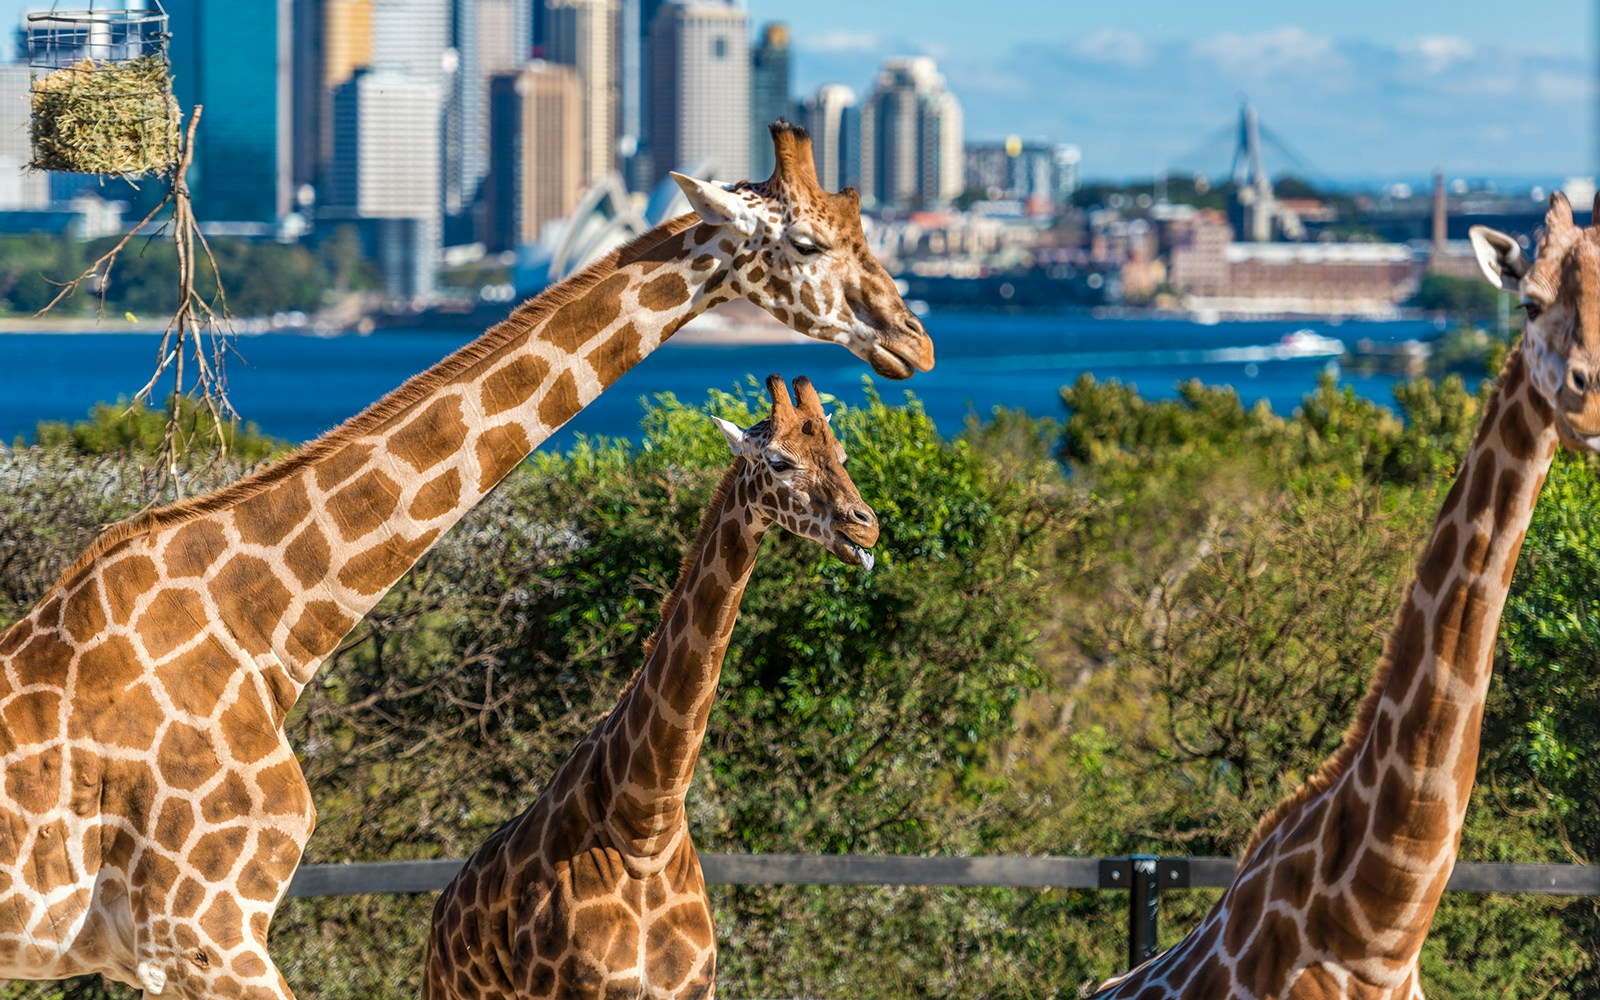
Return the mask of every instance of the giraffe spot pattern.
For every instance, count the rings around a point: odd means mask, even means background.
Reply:
[[[429,548],[440,533],[440,529],[433,529],[409,540],[399,536],[384,539],[369,549],[349,559],[339,573],[339,582],[347,588],[365,596],[375,595],[385,590]]]
[[[632,323],[626,323],[602,345],[596,348],[587,355],[585,360],[594,371],[598,380],[603,387],[611,385],[623,374],[642,361],[640,335]]]
[[[368,467],[372,457],[373,447],[368,444],[351,444],[342,448],[330,456],[319,460],[314,466],[317,485],[321,490],[327,491],[332,489]]]
[[[641,308],[654,312],[663,312],[682,305],[689,300],[690,294],[688,286],[684,278],[679,273],[667,272],[645,283],[638,292],[638,303]]]
[[[627,273],[617,272],[598,282],[591,293],[572,300],[555,311],[540,331],[541,337],[564,352],[573,353],[600,331],[610,326],[621,315],[621,296],[633,280]]]
[[[227,562],[211,581],[209,591],[222,619],[230,623],[231,634],[248,654],[258,657],[271,651],[272,632],[293,601],[293,596],[265,561],[253,555],[236,555]]]
[[[332,553],[326,537],[316,524],[309,524],[284,548],[284,562],[302,588],[308,589],[323,580],[331,563]]]
[[[164,561],[168,576],[181,578],[202,575],[211,568],[215,560],[227,547],[227,539],[221,525],[210,519],[202,519],[191,522],[179,529],[167,545],[164,554]]]
[[[390,437],[387,443],[388,451],[419,472],[425,472],[459,452],[466,439],[468,432],[459,396],[449,395],[434,402]],[[397,488],[390,479],[382,488]],[[371,469],[369,476],[377,472]]]
[[[345,541],[350,542],[360,539],[387,522],[399,505],[401,487],[394,479],[378,469],[371,469],[330,497],[326,502],[325,507]]]
[[[408,515],[415,520],[428,521],[448,514],[460,505],[461,477],[458,469],[451,467],[422,486],[416,493],[407,511]]]
[[[485,430],[480,436],[475,446],[475,455],[480,469],[479,490],[485,492],[495,485],[530,453],[533,446],[524,429],[519,424],[511,423]],[[549,400],[549,396],[541,405],[541,414]],[[571,379],[569,374],[562,379]]]
[[[545,428],[553,430],[563,424],[577,412],[580,403],[575,379],[570,371],[562,374],[547,392],[539,404],[538,417]]]
[[[242,541],[248,545],[278,546],[292,530],[309,516],[312,508],[304,479],[298,475],[285,479],[275,487],[239,504],[234,511],[233,523]]]
[[[537,355],[521,355],[484,378],[481,393],[481,405],[486,416],[494,416],[525,404],[544,382],[550,372],[550,363]]]

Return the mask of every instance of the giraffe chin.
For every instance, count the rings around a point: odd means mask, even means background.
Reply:
[[[875,344],[870,347],[864,358],[879,375],[890,379],[903,380],[910,378],[916,370],[914,364],[892,350],[883,346]]]
[[[876,557],[870,550],[856,545],[841,537],[831,547],[831,551],[842,561],[850,565],[860,566],[863,570],[870,573],[875,565]]]

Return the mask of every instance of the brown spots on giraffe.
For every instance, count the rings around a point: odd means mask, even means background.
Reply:
[[[157,750],[157,760],[163,780],[178,791],[193,791],[212,777],[220,767],[217,753],[209,735],[202,730],[182,722],[171,722]]]
[[[318,461],[315,466],[315,473],[318,487],[326,492],[353,476],[367,466],[371,459],[373,448],[370,444],[351,444]]]
[[[1211,998],[1223,998],[1231,995],[1233,979],[1230,971],[1217,955],[1213,954],[1207,956],[1184,986],[1183,993],[1189,996]]]
[[[325,506],[345,541],[354,541],[366,535],[385,523],[397,507],[400,499],[400,485],[381,470],[371,469],[329,498]]]
[[[22,865],[24,882],[37,892],[52,892],[72,882],[72,868],[66,842],[66,828],[64,819],[57,819],[42,825],[39,829],[31,852]]]
[[[201,801],[201,815],[208,824],[218,824],[224,822],[237,813],[240,805],[252,802],[251,790],[238,771],[230,769],[221,783],[217,785]]]
[[[237,671],[237,662],[213,639],[208,637],[202,644],[158,665],[155,674],[171,705],[179,712],[204,717],[212,715]]]
[[[62,754],[59,746],[53,746],[11,762],[5,772],[5,792],[10,802],[29,813],[44,813],[55,807],[60,802]]]
[[[621,296],[632,280],[628,274],[617,272],[600,281],[587,293],[570,301],[555,311],[539,331],[539,338],[566,352],[574,352],[598,332],[611,325],[621,313]]]
[[[1465,576],[1472,577],[1481,574],[1485,566],[1491,543],[1491,537],[1487,531],[1475,531],[1465,544],[1459,558],[1460,565]]]
[[[538,407],[538,416],[541,423],[547,428],[552,430],[571,418],[579,410],[580,402],[574,375],[569,371],[563,373],[545,394]]]
[[[1534,457],[1537,445],[1534,433],[1530,426],[1523,405],[1513,403],[1506,406],[1506,411],[1500,423],[1500,438],[1509,454],[1514,460],[1525,461]]]
[[[308,602],[290,630],[288,645],[292,651],[298,649],[301,659],[307,662],[320,659],[332,652],[339,642],[354,626],[357,619],[347,614],[336,604],[330,601],[318,600]]]
[[[724,255],[732,255],[737,250],[736,245],[732,239],[728,238],[724,238],[718,242],[718,248]]]
[[[759,286],[765,277],[767,273],[765,268],[758,264],[748,269],[745,275],[745,279],[753,286]]]
[[[101,575],[110,609],[112,622],[120,625],[128,623],[137,598],[151,589],[160,578],[154,561],[144,555],[135,555],[116,560],[102,570]]]
[[[1447,521],[1441,524],[1417,569],[1417,583],[1428,594],[1437,594],[1455,563],[1459,544],[1458,531],[1455,524]]]
[[[419,472],[425,472],[458,452],[465,443],[467,432],[461,399],[455,395],[448,395],[436,400],[387,439],[387,450]],[[392,481],[383,476],[385,482],[378,484],[383,490],[392,485]],[[394,510],[391,502],[387,510]],[[345,538],[358,537],[347,534]]]
[[[1466,487],[1465,478],[1458,476],[1448,492],[1438,515],[1438,522],[1442,523],[1451,518],[1459,505],[1464,495]]]
[[[331,549],[323,531],[315,524],[309,524],[284,548],[284,562],[303,589],[308,589],[322,581],[331,563]]]
[[[1342,878],[1352,858],[1352,851],[1365,839],[1366,829],[1365,803],[1346,790],[1339,800],[1327,809],[1322,828],[1318,873],[1322,884],[1334,883]]]
[[[242,541],[249,545],[278,546],[300,524],[310,516],[312,508],[304,477],[294,476],[285,479],[277,486],[234,507],[234,523]]]
[[[796,301],[793,283],[786,278],[775,275],[765,284],[768,290],[775,300],[780,300],[787,306],[792,308]]]
[[[1271,898],[1299,911],[1305,907],[1316,884],[1316,858],[1313,851],[1298,851],[1281,857],[1272,873]]]
[[[256,850],[245,867],[241,870],[238,885],[240,893],[247,898],[263,901],[276,900],[292,876],[301,856],[301,847],[285,834],[273,829],[258,830]]]
[[[153,659],[163,659],[180,646],[193,641],[203,630],[202,622],[209,620],[210,616],[200,595],[189,588],[168,587],[161,590],[140,615],[135,629],[146,653]]]
[[[107,621],[107,616],[100,598],[98,581],[91,577],[65,600],[62,613],[62,627],[74,641],[80,644],[86,643],[103,630]]]
[[[673,272],[667,272],[643,284],[638,291],[638,302],[640,307],[653,312],[663,312],[680,306],[688,301],[690,294],[687,284],[680,274]]]
[[[194,806],[188,799],[176,796],[169,796],[157,815],[154,830],[155,839],[160,843],[175,849],[185,846],[196,825]]]
[[[1526,479],[1522,472],[1515,468],[1508,468],[1502,475],[1496,488],[1493,512],[1496,525],[1507,525],[1522,512],[1523,506],[1520,501]],[[1537,487],[1534,492],[1537,496]]]
[[[253,953],[246,952],[241,954],[234,959],[231,965],[232,972],[244,978],[252,979],[264,976],[268,968],[266,962],[260,957]]]
[[[1239,964],[1243,985],[1259,997],[1276,997],[1284,995],[1291,974],[1298,964],[1302,944],[1299,929],[1293,919],[1277,912],[1269,912],[1262,918],[1260,930],[1248,959]]]
[[[618,900],[602,899],[582,900],[575,908],[570,923],[572,937],[581,942],[584,951],[598,960],[597,965],[607,969],[626,968],[637,962],[637,942],[640,930],[636,915]]]
[[[715,258],[710,254],[700,254],[694,258],[690,263],[690,269],[696,272],[701,272],[712,268],[715,264]]]
[[[201,927],[211,941],[225,950],[232,950],[244,942],[244,920],[243,913],[229,892],[218,892],[199,922]]]
[[[185,875],[175,887],[171,900],[171,908],[174,912],[187,915],[198,913],[205,900],[207,890],[200,882]]]
[[[451,467],[418,489],[408,509],[408,515],[416,521],[428,521],[442,516],[456,509],[460,504],[461,477],[458,469]]]
[[[265,561],[254,556],[238,555],[231,559],[210,582],[209,590],[220,619],[245,652],[253,656],[259,656],[272,651],[272,634],[294,597]]]
[[[400,536],[387,538],[349,560],[338,574],[341,585],[367,597],[385,590],[429,548],[440,534],[440,529],[432,529],[410,540]]]
[[[262,696],[253,685],[244,684],[235,700],[222,714],[219,727],[233,759],[242,764],[253,764],[271,755],[281,744],[280,730],[281,715],[264,704]],[[249,801],[248,796],[238,801]]]
[[[1518,563],[1518,557],[1526,537],[1526,529],[1522,529],[1508,548],[1500,579],[1500,583],[1503,590],[1509,590],[1514,573]]]
[[[291,757],[285,761],[263,769],[257,774],[257,784],[261,790],[264,812],[274,815],[302,815],[309,811],[311,803],[308,786],[297,761]]]
[[[1450,834],[1451,814],[1449,804],[1441,800],[1420,798],[1419,790],[1397,771],[1390,770],[1379,785],[1377,795],[1372,805],[1372,838],[1377,842],[1394,846],[1409,843],[1431,845],[1441,843]]]
[[[31,635],[33,630],[33,625],[30,619],[22,619],[0,633],[0,656],[12,656],[23,646]]]
[[[239,860],[244,850],[249,834],[248,830],[241,826],[228,826],[205,833],[198,839],[186,858],[189,865],[205,882],[216,883],[225,880]]]
[[[0,712],[0,725],[3,725],[7,742],[14,747],[24,747],[44,742],[53,737],[59,728],[60,693],[55,691],[37,690],[21,693],[11,698]]]
[[[1236,883],[1227,896],[1228,918],[1223,925],[1223,945],[1231,954],[1238,954],[1243,951],[1251,936],[1255,932],[1265,905],[1269,879],[1265,870],[1249,874]]]
[[[687,982],[702,964],[702,957],[709,944],[710,921],[698,899],[666,911],[651,923],[645,942],[646,974],[652,983],[678,985]]]
[[[601,386],[609,386],[642,360],[640,335],[632,323],[626,323],[602,345],[590,352],[585,359],[594,371]]]
[[[1409,596],[1400,612],[1386,652],[1389,666],[1384,687],[1385,697],[1397,702],[1410,687],[1428,652],[1427,618],[1417,604],[1414,596]]]
[[[475,453],[479,466],[479,490],[484,493],[495,485],[531,452],[533,445],[522,426],[513,422],[488,429],[479,436],[475,448]],[[541,414],[549,400],[549,396],[541,405]],[[563,380],[570,380],[570,373],[563,376]]]
[[[816,297],[809,283],[805,283],[800,286],[800,298],[801,304],[810,314],[815,315],[819,313],[819,305]]]
[[[125,690],[145,674],[132,642],[123,636],[111,636],[82,653],[77,662],[77,681],[68,721],[68,731],[75,739],[98,734],[105,723],[113,721],[110,717],[128,710],[121,702]]]
[[[481,405],[485,416],[493,416],[522,405],[530,398],[549,375],[551,368],[549,361],[535,355],[523,354],[495,371],[483,380],[481,392]]]
[[[177,530],[165,548],[164,560],[168,576],[179,578],[202,575],[214,565],[216,559],[227,547],[227,538],[221,525],[210,519],[197,519]]]
[[[1474,466],[1468,491],[1467,500],[1469,512],[1478,512],[1487,509],[1496,480],[1497,468],[1497,460],[1493,450],[1485,448],[1479,450],[1473,457],[1472,461]]]

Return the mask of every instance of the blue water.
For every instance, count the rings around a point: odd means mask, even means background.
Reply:
[[[1275,346],[1286,333],[1303,328],[1353,344],[1363,338],[1384,342],[1436,336],[1433,326],[1422,322],[1234,322],[1203,325],[1176,319],[936,314],[925,319],[936,344],[937,367],[902,384],[874,377],[876,388],[895,403],[906,389],[917,394],[943,433],[959,432],[969,414],[987,415],[996,406],[1016,407],[1038,415],[1061,416],[1059,389],[1085,372],[1133,383],[1149,397],[1171,397],[1177,382],[1191,378],[1236,386],[1247,404],[1264,398],[1280,413],[1292,412],[1329,363],[1327,359],[1241,360],[1238,348]],[[465,332],[382,332],[369,336],[318,337],[278,334],[239,337],[227,370],[230,397],[240,413],[270,434],[299,442],[328,430],[472,338]],[[807,374],[820,389],[853,404],[861,402],[867,366],[840,347],[823,344],[724,346],[672,341],[649,357],[575,418],[546,447],[564,447],[577,433],[636,436],[644,397],[669,390],[684,400],[702,401],[708,388],[731,389],[751,376]],[[152,370],[160,337],[147,334],[0,334],[0,363],[6,371],[0,396],[0,442],[31,434],[38,420],[80,420],[95,402],[133,394]],[[1395,376],[1344,374],[1340,378],[1364,396],[1390,404]]]

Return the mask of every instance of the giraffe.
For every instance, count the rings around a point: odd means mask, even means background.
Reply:
[[[1528,319],[1523,343],[1513,351],[1484,410],[1472,444],[1424,547],[1369,693],[1340,747],[1319,772],[1266,815],[1252,837],[1231,887],[1192,932],[1173,948],[1100,988],[1099,998],[1421,998],[1418,955],[1454,865],[1478,757],[1480,731],[1498,625],[1519,551],[1559,441],[1579,450],[1600,451],[1600,228],[1579,229],[1564,194],[1552,195],[1538,258],[1530,264],[1512,236],[1475,226],[1470,238],[1482,270],[1495,286],[1520,293]]]
[[[871,570],[879,526],[845,469],[846,456],[833,436],[815,390],[804,376],[795,380],[796,407],[778,375],[766,380],[773,407],[769,418],[747,431],[718,420],[735,456],[708,504],[656,629],[645,645],[644,662],[613,708],[577,746],[530,808],[499,829],[475,852],[435,904],[423,994],[427,1000],[625,996],[670,999],[710,997],[714,992],[715,938],[710,908],[684,805],[742,596],[766,531],[775,525],[818,543],[846,562]]]
[[[285,998],[293,995],[266,952],[268,926],[315,824],[311,795],[283,730],[284,717],[328,654],[403,573],[540,442],[697,313],[741,295],[813,338],[843,344],[887,377],[902,378],[933,365],[932,343],[866,247],[854,192],[828,194],[817,185],[806,132],[779,121],[772,129],[778,165],[769,181],[728,188],[678,177],[696,212],[667,223],[515,310],[510,318],[297,453],[214,493],[136,516],[105,531],[0,643],[0,979],[48,979],[96,972],[154,995]]]

